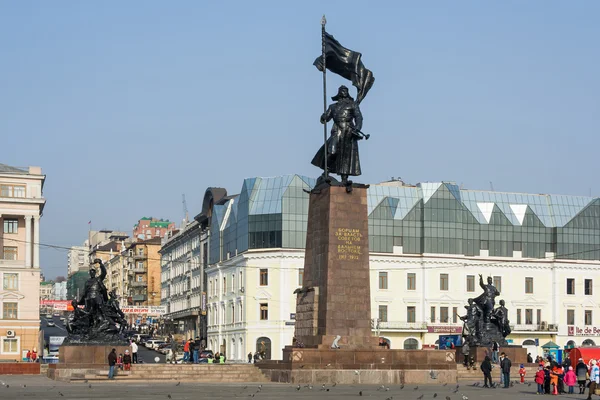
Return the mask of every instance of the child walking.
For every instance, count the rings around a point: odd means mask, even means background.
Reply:
[[[569,366],[569,370],[568,371],[565,375],[564,380],[565,383],[568,387],[568,394],[574,394],[574,386],[576,385],[577,381],[577,376],[576,376],[572,366]]]
[[[520,376],[520,383],[522,384],[524,383],[526,371],[524,367],[524,364],[520,364],[519,374]]]

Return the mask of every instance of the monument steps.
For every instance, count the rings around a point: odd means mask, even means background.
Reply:
[[[132,366],[132,371],[117,371],[115,377],[115,381],[139,382],[158,381],[172,381],[208,383],[221,382],[235,383],[254,382],[269,382],[270,380],[254,365],[237,364],[213,365],[191,365],[140,364]],[[82,373],[72,375],[70,381],[75,382],[81,381],[96,382],[108,381],[108,368],[105,366],[97,369],[89,369]]]
[[[479,368],[479,365],[476,366],[476,370],[468,369],[461,365],[457,365],[458,380],[464,380],[483,381],[483,374]],[[537,365],[535,366],[525,366],[526,373],[525,380],[528,381],[533,381],[533,380],[538,369]],[[519,371],[519,366],[512,365],[510,374],[511,380],[520,380]],[[496,364],[492,370],[492,378],[494,382],[499,382],[500,378],[500,367]]]

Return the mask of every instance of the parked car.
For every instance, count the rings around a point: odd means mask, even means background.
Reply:
[[[46,314],[46,318],[48,319],[52,319],[52,314]]]
[[[132,340],[133,340],[138,344],[142,344],[148,339],[150,339],[150,335],[146,334],[133,333]]]
[[[158,339],[150,339],[145,342],[145,346],[148,348],[152,349],[156,349],[160,344],[167,343],[162,340]]]
[[[163,354],[167,354],[169,350],[170,348],[171,350],[171,343],[163,342],[165,343],[160,343],[156,348],[157,351]]]
[[[57,325],[52,321],[47,321],[47,326],[50,327],[54,327]]]
[[[53,314],[53,316],[58,317],[60,317],[60,313],[57,312]]]

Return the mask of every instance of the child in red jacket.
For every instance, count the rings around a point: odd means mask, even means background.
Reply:
[[[524,367],[524,364],[520,364],[519,374],[520,376],[520,381],[522,385],[524,382],[526,371]]]
[[[540,394],[544,394],[544,387],[545,375],[544,370],[542,366],[539,366],[538,370],[536,373],[535,377],[535,381],[537,384],[537,393]]]

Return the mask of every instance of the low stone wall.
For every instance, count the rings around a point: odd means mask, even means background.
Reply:
[[[40,375],[40,364],[31,362],[32,363],[24,362],[6,363],[2,362],[4,363],[0,363],[0,375]]]

